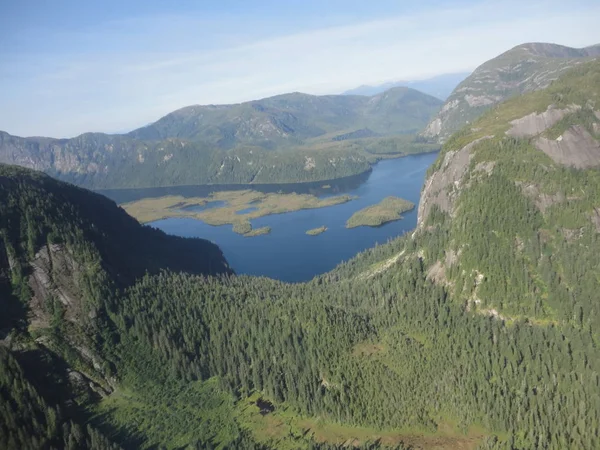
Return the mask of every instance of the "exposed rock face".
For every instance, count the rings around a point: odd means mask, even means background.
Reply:
[[[516,95],[545,88],[553,81],[559,78],[567,69],[600,55],[600,46],[594,46],[578,49],[553,44],[537,43],[530,43],[518,46],[491,60],[480,66],[455,89],[439,113],[428,125],[422,134],[428,138],[443,142],[454,132],[471,122],[494,105]]]
[[[491,138],[491,136],[485,136],[470,143],[458,151],[450,151],[445,154],[443,162],[439,170],[438,170],[426,180],[419,205],[417,226],[421,228],[433,205],[437,205],[443,211],[451,213],[457,196],[461,186],[461,180],[468,170],[471,157],[471,149],[480,141]]]
[[[557,203],[565,202],[566,198],[562,193],[548,194],[540,192],[539,186],[532,184],[527,184],[517,183],[517,185],[520,185],[523,193],[533,201],[538,209],[543,213],[545,212],[547,208]]]
[[[78,284],[78,276],[82,269],[65,247],[58,245],[52,245],[41,248],[31,263],[32,272],[28,282],[34,294],[30,302],[31,321],[34,326],[43,327],[47,325],[49,320],[48,308],[46,303],[52,299],[58,300],[64,307],[65,319],[79,322],[82,320],[84,311]]]
[[[146,144],[125,138],[97,133],[87,133],[72,139],[56,139],[40,137],[25,138],[11,135],[0,131],[0,163],[13,164],[37,170],[67,173],[84,174],[106,173],[109,158],[121,162],[136,160],[141,163],[144,159],[143,153],[148,149]]]
[[[552,140],[542,137],[537,138],[535,142],[536,147],[543,151],[556,163],[581,169],[595,167],[600,165],[600,144],[583,126],[575,125],[570,128],[557,139]]]
[[[598,208],[594,208],[594,210],[591,215],[591,219],[597,231],[600,233],[600,207],[596,207]]]
[[[543,132],[553,126],[568,114],[581,109],[577,104],[565,109],[555,109],[551,104],[546,111],[540,114],[532,113],[522,118],[511,121],[511,128],[505,133],[510,136],[523,138],[535,136]]]

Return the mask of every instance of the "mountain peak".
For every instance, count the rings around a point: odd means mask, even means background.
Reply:
[[[532,42],[519,45],[482,64],[454,90],[439,113],[429,124],[423,133],[424,136],[443,142],[454,132],[478,117],[489,108],[515,95],[545,88],[567,70],[576,65],[600,55],[600,45],[592,46],[578,49],[551,43]]]

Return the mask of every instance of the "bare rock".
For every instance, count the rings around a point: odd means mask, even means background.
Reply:
[[[441,166],[426,182],[421,197],[418,213],[418,228],[422,226],[432,207],[436,205],[443,211],[448,212],[452,212],[455,200],[460,189],[461,181],[468,169],[471,158],[471,149],[479,142],[486,139],[490,139],[493,136],[486,136],[475,140],[458,151],[450,151],[445,154],[443,162]]]
[[[560,192],[553,194],[542,193],[537,185],[533,184],[526,184],[518,183],[521,187],[522,191],[524,195],[533,200],[537,208],[543,213],[545,212],[547,208],[555,204],[564,202],[566,198],[562,192]]]
[[[489,175],[491,175],[496,163],[495,161],[487,161],[485,162],[481,162],[476,165],[474,169],[475,172],[479,171],[487,173]]]
[[[600,165],[600,144],[584,127],[576,125],[572,127],[556,140],[552,140],[541,137],[537,138],[535,142],[536,147],[545,153],[555,162],[562,165],[573,167],[580,169],[590,168]]]
[[[505,133],[508,135],[514,137],[530,137],[538,135],[551,127],[557,123],[568,114],[581,108],[575,105],[565,109],[555,109],[551,104],[546,111],[540,114],[534,113],[529,114],[519,119],[515,119],[509,123],[513,126]]]
[[[600,233],[600,208],[598,207],[593,209],[594,210],[591,215],[591,219],[596,231]]]
[[[424,130],[423,134],[430,137],[439,135],[441,131],[442,123],[442,122],[441,118],[436,118],[436,119],[429,123],[425,130]]]
[[[483,106],[492,105],[496,103],[503,98],[499,96],[490,96],[482,95],[478,96],[467,94],[464,98],[470,107],[478,107]]]
[[[65,307],[65,316],[66,320],[78,321],[82,320],[84,307],[82,303],[78,278],[82,269],[69,252],[64,246],[54,244],[40,248],[31,263],[31,274],[28,281],[33,294],[30,303],[30,319],[33,327],[46,327],[49,322],[49,314],[45,303],[51,299],[57,299]]]
[[[427,273],[427,279],[438,285],[446,285],[448,282],[445,273],[445,267],[441,261],[436,261],[429,269]]]

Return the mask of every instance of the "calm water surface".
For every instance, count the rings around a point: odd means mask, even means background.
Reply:
[[[417,205],[427,169],[437,157],[436,152],[383,161],[375,165],[371,173],[343,180],[337,185],[335,180],[309,186],[299,185],[236,186],[235,189],[249,188],[266,192],[310,192],[321,197],[346,193],[360,198],[344,204],[324,208],[299,211],[263,217],[251,221],[253,228],[271,226],[271,234],[253,237],[244,237],[233,232],[231,225],[212,226],[195,219],[172,218],[160,220],[149,224],[171,234],[187,237],[200,237],[216,243],[222,250],[232,268],[239,274],[259,275],[292,282],[309,280],[316,275],[329,271],[341,262],[349,259],[361,251],[410,231],[416,226],[417,208],[405,214],[403,220],[389,223],[377,228],[365,227],[346,229],[345,222],[355,211],[378,202],[387,196],[394,195],[411,201]],[[201,195],[199,190],[222,190],[222,187],[204,187],[167,188],[143,190],[105,191],[104,193],[118,201],[130,200],[144,196],[155,196],[171,194],[188,196]],[[325,225],[329,230],[317,236],[306,235],[305,231]],[[326,190],[322,185],[331,185]]]

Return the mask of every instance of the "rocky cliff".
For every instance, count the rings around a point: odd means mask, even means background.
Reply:
[[[597,238],[599,232],[600,184],[597,176],[600,165],[600,61],[578,64],[545,89],[515,97],[491,109],[468,128],[464,128],[449,139],[427,177],[422,193],[418,217],[418,233],[427,234],[443,250],[429,261],[432,280],[447,286],[472,309],[508,320],[527,314],[540,318],[553,316],[552,310],[566,306],[540,300],[540,293],[550,289],[571,289],[569,284],[543,278],[553,264],[564,264],[577,253],[582,260],[598,251]]]
[[[472,122],[487,110],[499,103],[513,96],[545,88],[570,68],[594,58],[600,56],[600,45],[577,49],[553,44],[539,43],[528,43],[516,47],[481,65],[454,90],[438,114],[428,125],[422,134],[428,138],[443,142],[464,125]]]

